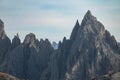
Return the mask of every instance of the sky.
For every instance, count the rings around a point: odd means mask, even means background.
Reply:
[[[111,34],[115,36],[116,40],[120,42],[120,0],[0,0],[0,19],[4,22],[5,28],[6,33],[11,40],[17,33],[18,33],[21,40],[23,41],[25,36],[31,32],[35,34],[38,39],[44,38],[43,39],[47,38],[51,41],[55,41],[58,42],[58,41],[63,39],[64,35],[65,36],[68,38],[69,38],[73,28],[78,18],[80,24],[87,10],[90,10],[95,17],[97,17],[98,21],[99,21],[104,25],[106,29],[110,31]]]

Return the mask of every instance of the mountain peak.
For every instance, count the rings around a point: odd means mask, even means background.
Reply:
[[[91,11],[89,9],[86,14],[91,14]]]
[[[79,22],[78,20],[77,20],[75,25],[71,34],[70,39],[74,39],[80,27]]]
[[[0,32],[1,34],[4,30],[4,24],[2,20],[0,18]]]
[[[18,33],[15,35],[18,39],[19,38],[19,34]]]
[[[89,23],[97,21],[96,17],[93,16],[90,10],[88,10],[85,15],[82,21],[82,24],[80,25],[84,26]]]
[[[89,18],[93,17],[91,11],[89,9],[86,13],[84,18],[91,19]]]
[[[36,39],[35,34],[31,33],[27,34],[29,35],[26,35],[24,42],[26,44],[28,44],[34,42]]]
[[[21,41],[20,41],[18,33],[17,33],[12,40],[12,49],[13,49],[20,45],[21,43]]]
[[[19,39],[19,35],[17,32],[16,36],[15,34],[13,39]]]
[[[79,25],[79,22],[77,18],[76,25],[76,26]]]
[[[4,29],[4,24],[2,20],[0,18],[0,36],[3,40],[4,39],[6,35]]]

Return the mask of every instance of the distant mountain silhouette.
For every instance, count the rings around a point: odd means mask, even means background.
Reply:
[[[30,80],[89,80],[97,76],[101,76],[107,74],[111,72],[119,72],[120,70],[120,43],[117,43],[117,42],[114,36],[110,34],[110,32],[106,30],[103,24],[97,20],[97,18],[92,15],[90,10],[88,10],[83,19],[81,24],[80,25],[78,19],[75,25],[71,34],[70,39],[66,39],[66,37],[64,37],[62,42],[60,41],[57,45],[54,41],[52,45],[48,39],[43,40],[43,39],[40,40],[36,39],[35,35],[32,33],[28,34],[25,38],[23,43],[22,44],[17,33],[13,39],[11,43],[10,40],[5,33],[4,28],[4,24],[0,19],[0,71],[3,72],[13,75],[21,79]]]

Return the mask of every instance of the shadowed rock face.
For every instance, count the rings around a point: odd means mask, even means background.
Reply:
[[[21,44],[21,42],[19,38],[19,37],[18,33],[17,35],[15,35],[12,41],[12,45],[11,46],[12,50],[17,47]]]
[[[106,74],[110,72],[116,72],[120,71],[120,47],[119,43],[117,43],[115,38],[104,28],[103,24],[98,21],[96,17],[93,16],[89,10],[88,10],[83,19],[81,24],[79,24],[78,19],[75,25],[71,34],[70,39],[66,39],[66,37],[63,38],[63,41],[60,41],[57,49],[53,49],[53,47],[49,41],[48,39],[43,40],[42,38],[40,41],[37,39],[33,33],[28,34],[25,38],[23,43],[21,43],[19,38],[18,35],[14,37],[11,44],[9,39],[4,33],[5,37],[1,36],[0,39],[0,51],[0,58],[1,60],[0,71],[6,72],[20,78],[24,78],[26,80],[88,80],[96,76],[100,76]],[[4,31],[4,27],[0,28],[1,35]],[[0,26],[3,26],[3,22],[1,20],[1,24]],[[7,53],[6,57],[4,55]],[[13,50],[9,50],[9,48],[11,49]],[[5,48],[2,47],[6,46],[5,47]]]
[[[2,64],[5,57],[5,56],[10,48],[11,44],[10,40],[6,35],[4,29],[4,24],[0,19],[0,64]]]
[[[5,37],[4,26],[4,22],[3,24],[2,20],[0,20],[0,37],[3,39]]]
[[[77,21],[74,27],[70,37],[71,40],[74,40],[78,32],[80,26],[78,20]]]
[[[44,40],[40,39],[42,40],[39,41],[36,39],[34,34],[33,33],[29,33],[31,34],[28,34],[25,38],[24,42],[21,44],[11,52],[9,56],[10,56],[10,58],[8,62],[8,73],[18,77],[21,78],[23,78],[27,80],[39,80],[40,76],[44,70],[48,65],[48,61],[49,63],[50,56],[52,53],[54,49],[52,48],[51,44],[48,39]]]

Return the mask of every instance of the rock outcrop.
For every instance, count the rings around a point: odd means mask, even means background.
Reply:
[[[21,42],[19,38],[19,37],[18,33],[17,36],[16,34],[12,40],[12,45],[11,46],[12,50],[17,47],[21,44]]]
[[[1,65],[4,61],[6,55],[10,48],[11,44],[10,40],[5,33],[4,28],[4,22],[3,24],[2,20],[0,20],[0,63]]]

